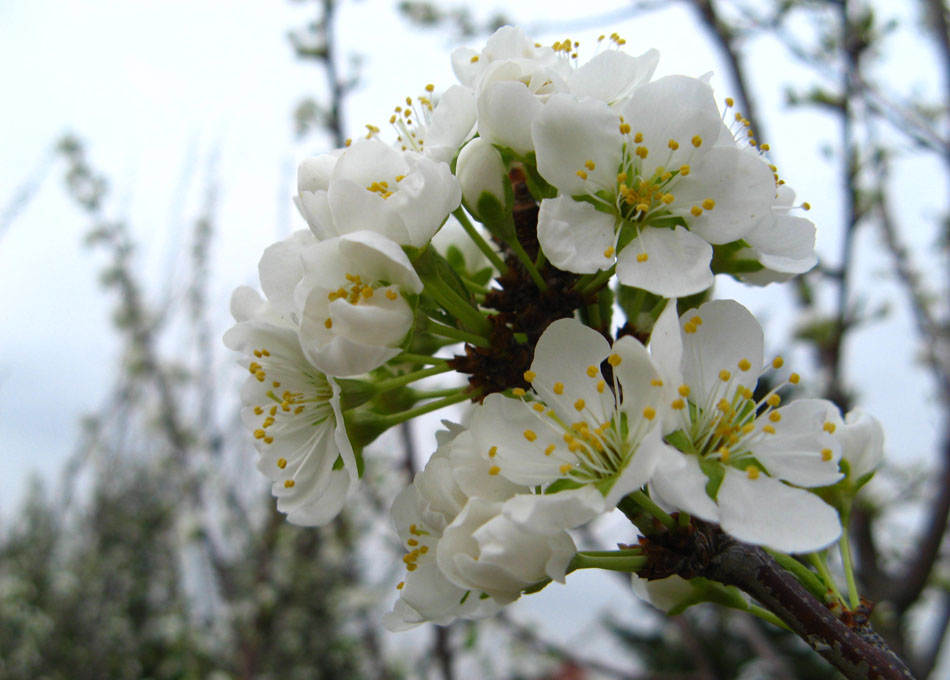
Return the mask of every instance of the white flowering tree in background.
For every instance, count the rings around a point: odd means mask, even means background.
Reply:
[[[355,501],[371,442],[388,429],[464,401],[460,423],[445,421],[438,448],[392,504],[392,520],[404,548],[405,575],[385,624],[391,630],[493,616],[516,599],[584,568],[629,573],[636,593],[670,612],[706,601],[740,609],[796,634],[848,678],[911,678],[911,670],[875,631],[856,576],[849,533],[859,492],[882,463],[883,431],[866,411],[800,393],[801,374],[789,370],[781,356],[766,357],[764,333],[755,317],[736,301],[710,299],[717,275],[760,286],[791,279],[815,267],[815,225],[804,216],[810,205],[798,202],[732,98],[718,98],[706,79],[678,75],[654,78],[658,52],[631,53],[616,32],[587,47],[567,39],[543,46],[512,26],[502,26],[480,48],[457,48],[450,56],[459,84],[440,94],[432,85],[394,110],[390,135],[371,125],[366,135],[299,165],[297,207],[310,227],[267,249],[260,261],[261,296],[246,287],[235,291],[226,345],[243,354],[248,373],[242,415],[280,509],[293,524],[325,525]],[[579,550],[571,533],[619,508],[641,536],[612,550]],[[439,230],[454,230],[480,256],[465,259],[459,246],[431,240]],[[830,566],[841,563],[842,585]]]

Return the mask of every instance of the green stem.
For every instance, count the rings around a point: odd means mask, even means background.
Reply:
[[[491,347],[490,342],[483,336],[437,322],[428,318],[423,328],[425,332],[450,338],[456,341],[461,341],[479,347]]]
[[[602,323],[599,304],[596,300],[591,305],[587,305],[587,309],[589,324],[592,328],[599,329]]]
[[[821,580],[840,602],[844,603],[845,601],[827,566],[821,553],[815,552],[808,555],[809,560],[816,569]]]
[[[861,603],[854,575],[853,563],[848,538],[847,528],[844,528],[839,543],[839,548],[841,553],[844,570],[847,582],[850,606],[852,610],[857,608]]]
[[[484,239],[471,222],[462,207],[459,207],[452,213],[460,223],[470,238],[496,269],[500,273],[507,271],[507,267],[495,250]]]
[[[423,390],[412,390],[412,396],[418,400],[431,399],[449,396],[458,392],[459,388],[457,387],[450,388],[446,388],[438,390],[431,390],[427,391]]]
[[[653,501],[642,490],[638,490],[628,495],[634,499],[634,501],[655,518],[668,529],[673,530],[676,526],[676,521]]]
[[[425,290],[447,311],[458,319],[471,330],[486,335],[490,332],[491,328],[490,324],[484,316],[463,297],[435,277],[430,277],[425,283]]]
[[[400,424],[418,416],[470,399],[474,395],[466,388],[458,388],[457,393],[447,397],[421,405],[409,410],[381,417],[381,421],[387,428]]]
[[[607,270],[603,270],[593,275],[587,275],[581,278],[575,286],[575,290],[584,295],[594,292],[599,289],[615,274],[616,263]]]
[[[768,548],[763,548],[786,570],[793,574],[802,585],[807,589],[821,602],[826,602],[828,589],[815,574],[799,561],[785,553]]]
[[[538,255],[536,259],[534,264],[536,269],[540,270],[545,266],[546,262],[546,258],[539,245]]]
[[[527,271],[532,280],[539,291],[547,291],[547,286],[533,262],[515,236],[508,244],[512,249]]]
[[[580,569],[594,568],[631,573],[638,571],[648,566],[649,558],[643,555],[633,556],[622,556],[600,557],[578,552],[572,560],[568,568],[569,572]]]
[[[678,527],[682,529],[688,528],[690,524],[691,518],[689,514],[683,511],[680,511],[677,518]]]
[[[378,394],[402,387],[423,378],[447,372],[453,369],[443,362],[442,364],[428,368],[415,371],[380,381],[374,384]]]
[[[394,362],[400,362],[426,364],[445,364],[448,360],[444,358],[434,357],[427,355],[416,354],[407,352],[403,352],[392,360]]]

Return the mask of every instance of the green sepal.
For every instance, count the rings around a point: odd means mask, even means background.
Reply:
[[[664,437],[664,441],[684,454],[690,454],[694,452],[694,448],[692,442],[686,433],[681,430],[677,430]]]
[[[409,246],[403,246],[424,285],[430,281],[443,283],[464,299],[472,302],[470,295],[457,273],[446,259],[432,247],[427,247],[420,249],[416,249]],[[415,251],[410,254],[409,250]]]
[[[358,478],[362,479],[365,469],[365,462],[362,453],[362,447],[358,448],[354,446],[354,457],[356,462]],[[333,465],[332,470],[340,470],[344,468],[344,462],[342,456],[338,456]]]
[[[717,461],[707,460],[699,456],[699,464],[702,471],[707,478],[706,493],[711,499],[715,500],[725,475],[725,468]]]
[[[552,582],[553,579],[547,578],[524,589],[522,592],[527,595],[537,593],[543,589]]]
[[[495,273],[492,267],[488,266],[478,270],[478,271],[471,274],[470,279],[477,284],[485,286],[491,281]]]
[[[725,586],[701,577],[697,577],[688,581],[693,588],[692,593],[681,600],[668,611],[669,616],[677,616],[691,606],[706,602],[710,602],[727,607],[744,611],[748,610],[748,603],[742,595],[740,590],[733,586]]]
[[[365,403],[374,397],[378,391],[374,383],[356,379],[348,378],[334,378],[335,382],[340,386],[341,392],[340,406],[342,411],[346,411],[357,407]]]
[[[560,478],[545,488],[544,494],[549,494],[556,493],[560,491],[579,488],[584,485],[579,482],[565,478]]]
[[[368,409],[355,409],[344,413],[343,419],[347,436],[358,458],[363,448],[377,438],[390,427],[390,421],[383,416]]]

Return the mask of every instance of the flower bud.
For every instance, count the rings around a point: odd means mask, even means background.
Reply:
[[[501,154],[492,144],[482,138],[476,138],[467,144],[460,153],[457,161],[456,176],[461,186],[463,199],[468,210],[477,218],[484,222],[496,222],[512,209],[513,195]]]

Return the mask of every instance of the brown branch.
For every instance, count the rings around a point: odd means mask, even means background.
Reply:
[[[689,530],[655,534],[642,544],[651,560],[650,566],[640,572],[641,577],[656,579],[676,574],[688,579],[702,576],[726,585],[735,586],[750,595],[784,622],[788,627],[850,680],[908,680],[914,678],[908,668],[866,623],[855,623],[851,627],[840,620],[762,548],[737,541],[713,525],[694,519]]]

